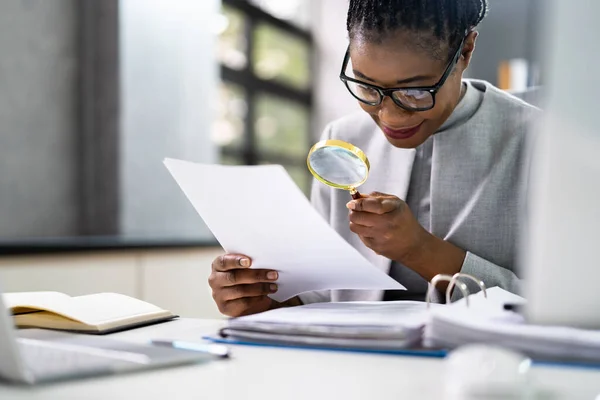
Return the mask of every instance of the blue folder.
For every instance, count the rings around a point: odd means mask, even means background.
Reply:
[[[375,354],[381,354],[424,357],[441,358],[445,357],[447,354],[447,350],[425,349],[369,349],[333,347],[325,347],[293,344],[270,343],[246,341],[234,339],[211,336],[206,336],[202,338],[217,343],[233,345],[255,346],[258,347],[272,347],[293,349],[327,351],[362,353]]]

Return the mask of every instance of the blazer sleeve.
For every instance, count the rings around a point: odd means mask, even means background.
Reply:
[[[330,222],[331,208],[331,193],[330,188],[314,179],[313,179],[311,191],[311,204],[328,223]],[[322,302],[331,302],[331,290],[325,290],[323,291],[317,291],[307,292],[299,295],[300,299],[304,304]],[[330,123],[325,129],[320,140],[326,140],[330,138],[332,128]]]
[[[496,264],[468,251],[465,258],[460,272],[474,276],[483,281],[487,288],[498,286],[512,293],[521,294],[524,283],[523,279],[519,278],[515,272]],[[536,117],[542,113],[539,109],[533,109],[531,119],[527,119],[526,125],[527,129],[527,134],[524,139],[523,166],[520,171],[519,206],[519,216],[522,226],[515,233],[517,239],[517,243],[524,244],[524,239],[523,235],[528,229],[529,222],[528,201],[528,191],[531,171],[532,153],[538,134],[539,129],[533,129],[538,122]],[[464,280],[468,287],[471,293],[479,291],[478,286],[473,282],[469,280]],[[523,261],[519,256],[515,255],[513,260],[517,267]],[[461,296],[460,291],[454,291],[452,295],[453,300]]]
[[[516,242],[522,247],[526,241],[526,235],[529,229],[529,206],[528,202],[529,196],[529,187],[531,171],[532,153],[539,135],[543,133],[538,124],[543,111],[536,107],[527,107],[522,116],[522,128],[525,133],[523,139],[522,167],[520,171],[520,186],[518,191],[519,201],[519,214],[520,226],[514,233]],[[523,276],[521,268],[524,260],[522,255],[515,254],[513,258],[513,271],[500,265],[495,264],[480,256],[467,251],[467,253],[460,272],[472,275],[483,281],[487,288],[497,286],[512,293],[521,294],[525,281],[518,276]],[[469,280],[464,280],[471,293],[479,291],[478,285]],[[456,289],[452,295],[452,299],[463,296]],[[529,93],[535,96],[539,95],[539,89]]]
[[[461,269],[461,273],[469,274],[483,281],[487,288],[498,286],[512,293],[519,294],[521,290],[522,281],[510,270],[497,265],[489,261],[470,252],[467,253]],[[474,283],[469,280],[463,280],[468,286],[470,293],[474,293],[479,291],[479,287]],[[461,297],[460,291],[454,291],[452,298]]]

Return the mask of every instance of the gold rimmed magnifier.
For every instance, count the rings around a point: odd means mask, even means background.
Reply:
[[[356,189],[367,180],[370,168],[370,164],[367,157],[363,151],[357,147],[349,143],[339,140],[326,140],[316,143],[310,150],[307,159],[307,164],[310,171],[316,179],[325,184],[332,187],[349,191],[353,199],[360,199],[360,194]]]

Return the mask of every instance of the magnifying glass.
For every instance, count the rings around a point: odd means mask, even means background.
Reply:
[[[310,150],[307,159],[307,164],[310,171],[315,178],[326,185],[339,189],[348,190],[354,200],[360,198],[360,194],[356,189],[367,180],[370,168],[370,164],[364,152],[357,147],[349,143],[339,140],[326,140],[316,143]]]

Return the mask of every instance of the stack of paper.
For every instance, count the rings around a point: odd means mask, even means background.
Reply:
[[[269,311],[259,314],[231,319],[222,331],[222,336],[244,342],[355,349],[392,350],[420,347],[449,350],[464,345],[476,343],[486,343],[506,347],[523,353],[538,361],[600,363],[600,332],[564,327],[529,325],[520,314],[502,309],[505,303],[525,305],[525,299],[498,288],[490,288],[487,299],[480,293],[469,296],[469,307],[464,299],[448,305],[432,304],[429,310],[424,302],[367,302],[321,303]]]
[[[522,352],[537,360],[599,362],[600,358],[600,331],[585,330],[566,327],[533,325],[527,324],[524,318],[515,312],[504,311],[499,302],[476,301],[482,299],[481,293],[469,297],[476,300],[474,306],[468,308],[459,302],[432,311],[430,319],[425,327],[424,336],[424,344],[429,347],[452,349],[462,345],[474,343],[486,343],[498,345]],[[497,294],[506,293],[505,299],[516,298],[523,304],[525,300],[494,287]]]
[[[290,344],[329,347],[335,347],[369,349],[399,349],[419,345],[422,337],[422,329],[428,317],[428,311],[424,302],[403,301],[399,302],[362,302],[318,303],[295,307],[278,309],[254,315],[235,318],[228,321],[228,326],[222,330],[222,335],[233,339],[274,344]],[[440,307],[434,303],[433,308]]]
[[[226,328],[221,331],[222,335],[240,341],[271,344],[287,344],[333,348],[338,347],[359,349],[390,350],[404,349],[410,347],[418,347],[422,346],[423,328],[427,326],[434,312],[443,313],[449,306],[438,304],[432,304],[428,308],[425,302],[407,301],[395,302],[359,302],[319,303],[290,308],[283,308],[254,315],[230,319]],[[469,308],[488,311],[502,309],[504,302],[518,303],[521,298],[498,288],[488,289],[488,297],[484,298],[480,295],[469,296]],[[466,307],[464,299],[454,304],[460,312]]]

